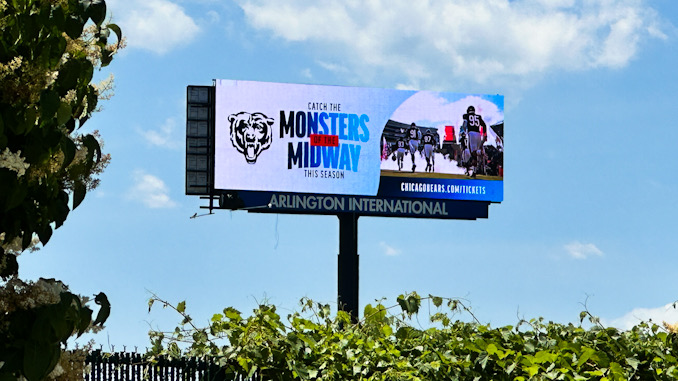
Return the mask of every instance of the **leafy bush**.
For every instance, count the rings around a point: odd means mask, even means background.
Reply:
[[[571,324],[559,324],[538,319],[520,322],[515,326],[495,328],[479,323],[462,301],[431,296],[422,299],[415,293],[398,296],[396,305],[387,308],[381,303],[365,306],[363,320],[351,325],[350,316],[341,311],[332,316],[329,306],[302,299],[302,310],[281,319],[274,305],[260,304],[248,318],[230,307],[213,316],[208,326],[198,327],[187,313],[185,302],[173,305],[153,295],[148,308],[157,302],[176,310],[182,317],[181,323],[173,332],[150,332],[153,346],[148,355],[191,356],[211,356],[219,361],[225,375],[252,374],[256,371],[265,379],[280,380],[589,380],[661,380],[678,378],[677,360],[678,340],[675,333],[666,332],[656,325],[642,323],[627,332],[604,327],[587,311],[581,312],[581,322],[588,318],[593,327],[587,329]],[[432,326],[428,328],[414,328],[412,318],[419,313],[422,300],[432,304],[438,310],[429,316]],[[461,312],[469,314],[471,323],[453,318]]]
[[[65,341],[105,321],[110,307],[104,294],[100,293],[95,301],[103,307],[92,323],[92,310],[86,306],[88,299],[71,293],[66,285],[54,279],[43,279],[33,282],[19,280],[17,256],[39,244],[45,245],[50,239],[54,230],[62,226],[71,210],[81,204],[87,192],[98,185],[98,177],[110,159],[101,152],[101,142],[97,132],[83,133],[80,129],[97,109],[97,102],[110,96],[111,80],[96,84],[91,83],[95,69],[107,66],[122,42],[120,29],[114,24],[106,23],[106,2],[101,0],[0,0],[0,380],[25,379],[31,381],[40,380],[64,371],[57,367]],[[115,44],[108,43],[112,31],[118,37]]]

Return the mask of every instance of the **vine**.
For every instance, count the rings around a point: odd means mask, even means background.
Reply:
[[[281,318],[273,304],[259,304],[248,317],[230,306],[214,316],[205,327],[196,324],[187,312],[185,300],[175,306],[153,294],[149,302],[149,312],[155,303],[174,310],[181,316],[181,322],[172,332],[150,331],[153,346],[147,355],[152,359],[161,355],[173,357],[192,356],[209,356],[219,363],[224,376],[253,375],[256,371],[262,379],[281,380],[652,380],[678,379],[677,359],[678,341],[675,333],[665,331],[655,324],[642,323],[627,331],[603,327],[588,310],[582,311],[579,325],[545,322],[542,318],[519,321],[518,325],[495,328],[480,323],[463,300],[433,296],[421,297],[415,292],[398,296],[394,305],[386,306],[381,301],[365,306],[363,317],[357,324],[351,324],[350,316],[341,310],[332,315],[329,305],[317,303],[305,298],[300,301],[301,310]],[[421,312],[422,300],[435,306],[428,316],[430,327],[415,327],[413,321]],[[471,317],[469,323],[458,319],[461,314]],[[591,328],[581,327],[585,319],[591,324]]]

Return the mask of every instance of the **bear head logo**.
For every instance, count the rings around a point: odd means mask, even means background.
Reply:
[[[267,149],[271,146],[272,140],[272,127],[274,120],[259,112],[252,113],[244,112],[240,112],[235,114],[229,115],[228,120],[230,123],[230,135],[233,146],[241,153],[245,156],[247,163],[254,164],[262,151]]]

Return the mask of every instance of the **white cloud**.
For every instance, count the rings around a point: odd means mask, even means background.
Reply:
[[[623,316],[615,319],[609,320],[601,319],[601,323],[605,326],[615,327],[619,329],[627,330],[640,323],[640,322],[652,320],[656,324],[661,325],[663,321],[672,324],[678,323],[678,309],[674,308],[672,303],[661,307],[653,308],[636,308]]]
[[[213,10],[211,10],[207,12],[207,18],[211,24],[212,23],[215,24],[220,22],[221,20],[219,13]]]
[[[601,250],[591,243],[585,244],[576,241],[565,245],[564,247],[568,254],[572,257],[578,259],[584,259],[588,258],[592,256],[603,256],[604,254]]]
[[[138,133],[141,134],[148,143],[161,147],[174,149],[179,147],[179,143],[174,137],[174,132],[176,128],[176,122],[174,118],[169,118],[156,130],[138,130]]]
[[[407,87],[427,82],[431,87],[462,80],[483,83],[502,79],[517,82],[555,70],[585,70],[595,68],[616,68],[625,66],[636,56],[642,39],[646,37],[662,38],[657,13],[643,1],[635,0],[479,0],[471,2],[464,0],[433,0],[427,1],[381,0],[333,2],[331,6],[323,2],[260,0],[238,0],[249,22],[255,28],[272,32],[275,36],[290,41],[307,42],[319,45],[320,60],[329,71],[349,66],[351,73],[388,73],[406,79]]]
[[[162,180],[141,170],[136,170],[133,174],[134,185],[128,193],[128,198],[142,203],[149,208],[171,208],[177,205],[169,196],[169,189]]]
[[[312,79],[313,77],[312,73],[310,68],[306,68],[302,70],[301,75],[306,78],[308,79]]]
[[[316,63],[321,67],[329,71],[331,71],[339,73],[349,73],[349,68],[333,63],[322,61],[317,61]]]
[[[185,13],[183,8],[168,0],[147,0],[143,1],[121,0],[109,1],[115,22],[120,25],[129,47],[149,50],[162,55],[178,46],[191,42],[198,34],[200,30],[195,21]]]
[[[498,108],[496,104],[477,96],[467,96],[462,99],[452,102],[441,97],[436,93],[428,91],[420,91],[415,94],[402,103],[394,112],[390,119],[404,122],[413,121],[419,124],[452,124],[458,126],[462,123],[461,118],[466,112],[468,106],[473,105],[478,113],[482,115],[485,122],[489,125],[494,124],[503,120],[503,112]],[[458,120],[450,120],[451,116],[458,116]]]
[[[380,244],[379,244],[383,251],[386,256],[396,256],[400,254],[401,252],[402,251],[389,245],[382,241]]]

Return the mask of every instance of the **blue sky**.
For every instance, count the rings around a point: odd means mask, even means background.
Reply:
[[[229,305],[247,312],[266,299],[284,312],[296,310],[301,296],[336,306],[338,221],[334,216],[263,215],[224,211],[190,220],[205,201],[184,195],[186,85],[210,85],[214,78],[505,95],[505,162],[504,203],[492,205],[487,220],[456,221],[361,217],[359,221],[360,305],[385,297],[390,300],[407,291],[468,299],[477,318],[496,327],[539,316],[562,323],[576,322],[584,304],[606,324],[627,327],[641,319],[678,321],[678,312],[665,306],[677,300],[678,239],[674,221],[678,200],[677,120],[678,4],[673,0],[499,0],[414,2],[403,0],[342,1],[202,0],[108,0],[108,9],[127,37],[128,45],[97,78],[115,74],[115,95],[86,126],[100,131],[113,161],[103,175],[101,186],[90,194],[42,250],[20,256],[20,274],[27,279],[60,278],[79,294],[107,293],[114,308],[104,331],[93,338],[106,349],[145,348],[149,327],[170,331],[180,319],[158,307],[148,314],[149,291],[173,302],[185,301],[196,322],[202,322]]]

